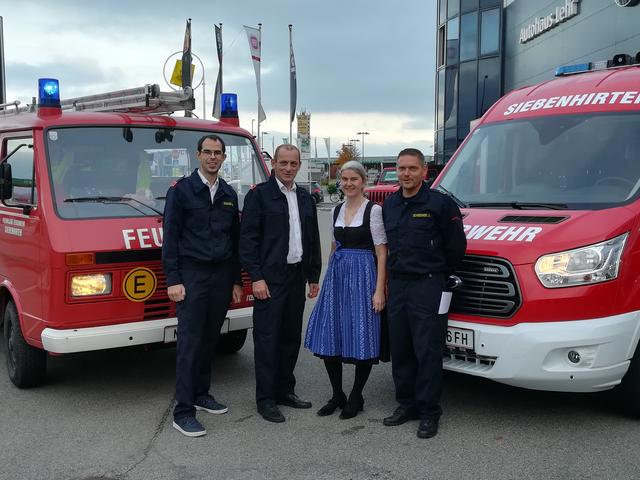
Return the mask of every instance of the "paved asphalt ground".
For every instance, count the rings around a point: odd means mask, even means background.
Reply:
[[[213,393],[229,406],[229,413],[222,415],[199,414],[210,435],[196,439],[185,438],[171,427],[171,406],[174,383],[174,349],[127,349],[54,357],[49,362],[47,385],[26,391],[13,387],[4,372],[5,348],[0,346],[0,479],[254,479],[350,479],[354,480],[443,479],[640,479],[640,422],[617,415],[608,395],[563,394],[522,390],[471,377],[446,373],[443,400],[444,414],[439,435],[431,440],[416,439],[417,421],[397,427],[384,427],[380,420],[395,408],[390,364],[377,365],[365,390],[365,411],[352,420],[316,417],[315,412],[330,396],[330,386],[320,361],[303,349],[296,369],[299,395],[314,402],[313,410],[282,409],[288,421],[283,424],[268,424],[255,412],[252,344],[250,339],[238,354],[216,357]],[[320,212],[325,260],[328,252],[330,213],[322,206]],[[348,368],[345,385],[352,381],[352,368]],[[308,302],[306,318],[313,305]]]

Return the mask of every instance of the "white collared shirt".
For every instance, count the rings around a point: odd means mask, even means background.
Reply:
[[[281,191],[287,199],[289,215],[289,247],[287,257],[287,264],[294,264],[302,261],[302,255],[303,251],[301,233],[301,224],[296,191],[296,185],[294,181],[293,187],[289,190],[276,176],[276,181]]]
[[[198,170],[198,174],[203,183],[208,187],[210,192],[211,202],[213,203],[215,195],[217,191],[219,183],[219,176],[216,176],[216,180],[212,185],[209,181],[201,172],[199,168]]]

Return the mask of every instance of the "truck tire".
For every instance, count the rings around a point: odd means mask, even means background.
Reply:
[[[618,406],[623,413],[631,417],[640,418],[640,343],[632,359],[628,370],[622,380],[622,383],[614,389],[614,392]]]
[[[230,332],[226,334],[221,335],[219,338],[216,349],[219,353],[230,354],[238,352],[244,344],[247,336],[247,329]]]
[[[38,386],[44,382],[46,371],[46,351],[31,346],[27,344],[22,334],[17,312],[14,303],[10,301],[5,308],[4,319],[4,333],[7,359],[6,360],[9,377],[13,384],[20,388],[26,388]]]

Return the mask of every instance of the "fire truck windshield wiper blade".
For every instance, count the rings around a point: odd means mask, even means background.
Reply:
[[[133,201],[145,207],[159,215],[162,215],[162,212],[143,202],[134,198],[117,196],[88,196],[86,197],[71,197],[64,199],[64,202],[79,203],[111,203],[126,204],[143,214],[150,215],[127,202]]]
[[[507,208],[523,210],[524,209],[540,209],[561,210],[568,209],[568,205],[561,203],[548,203],[526,202],[512,201],[514,202],[473,202],[469,204],[469,208]]]
[[[469,206],[444,187],[440,185],[439,184],[436,188],[436,189],[441,191],[447,195],[452,198],[457,205],[462,208],[469,208]]]

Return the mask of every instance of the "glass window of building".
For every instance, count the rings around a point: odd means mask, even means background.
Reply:
[[[457,125],[457,104],[458,100],[457,89],[458,67],[447,67],[445,73],[445,112],[444,116],[445,128],[455,128]]]
[[[500,13],[499,9],[491,9],[493,10],[481,11],[481,31],[480,54],[482,56],[494,54],[499,54],[500,24]]]
[[[459,14],[460,4],[460,0],[448,0],[447,10],[447,14],[448,18],[451,18],[458,15]]]
[[[461,4],[460,8],[462,13],[478,10],[478,0],[461,0]]]
[[[480,0],[480,7],[481,9],[493,7],[500,6],[502,2],[502,0]],[[477,5],[477,0],[476,3]]]
[[[443,159],[444,151],[444,130],[441,129],[436,132],[436,140],[435,138],[436,152],[437,154],[439,159],[441,160]]]
[[[477,113],[477,93],[478,87],[477,64],[475,61],[460,63],[459,70],[459,88],[458,119],[458,135],[460,141],[468,134],[470,128],[470,122],[479,116]]]
[[[477,11],[460,16],[460,62],[467,60],[474,59],[478,56],[477,55],[478,17]]]
[[[442,24],[446,22],[447,14],[447,0],[440,0],[439,7],[439,24]]]
[[[438,83],[437,116],[437,128],[444,128],[444,117],[445,95],[445,70],[443,69],[438,72]]]
[[[447,24],[447,42],[446,63],[447,65],[456,64],[458,61],[459,37],[459,18],[451,19]]]
[[[500,97],[501,85],[501,80],[500,57],[484,59],[479,61],[478,74],[478,101],[477,114],[480,116],[485,113],[492,104]]]
[[[438,29],[437,52],[437,67],[444,66],[445,60],[445,49],[446,43],[445,26],[443,25]]]

